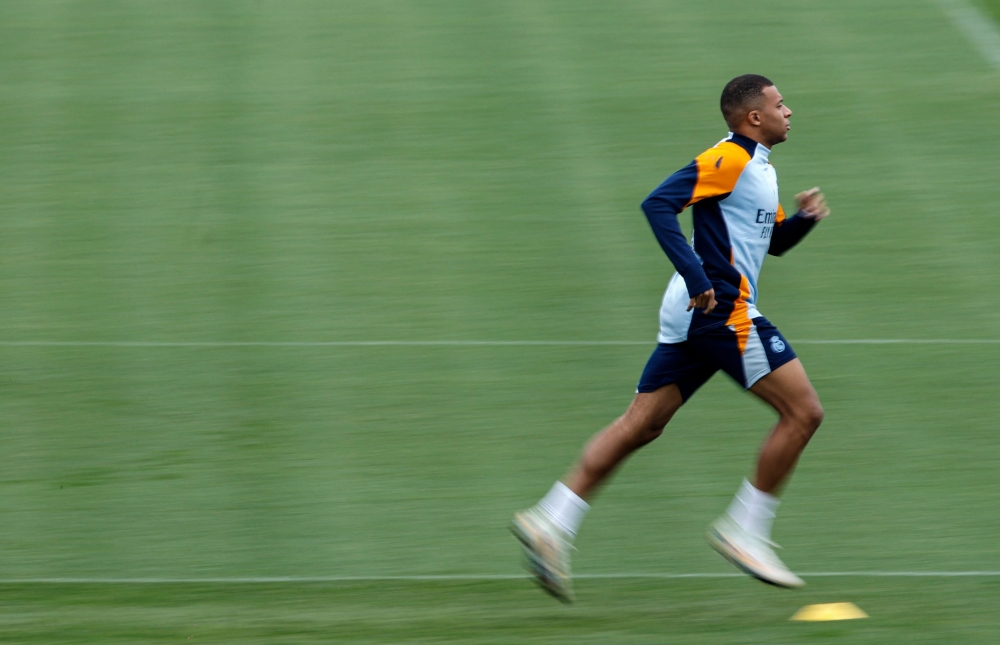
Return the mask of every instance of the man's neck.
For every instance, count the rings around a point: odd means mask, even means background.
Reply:
[[[772,146],[761,138],[760,133],[756,131],[748,132],[744,130],[738,130],[733,132],[734,135],[738,135],[750,140],[761,145],[770,150]]]

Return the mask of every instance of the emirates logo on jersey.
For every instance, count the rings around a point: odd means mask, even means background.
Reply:
[[[756,223],[772,224],[776,222],[777,211],[767,211],[764,209],[758,209],[756,217]]]

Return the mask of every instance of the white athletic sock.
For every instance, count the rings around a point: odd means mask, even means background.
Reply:
[[[732,519],[748,532],[766,539],[770,539],[771,529],[780,500],[773,496],[756,489],[745,478],[742,485],[738,491],[727,512]]]
[[[544,498],[539,502],[538,506],[563,530],[572,537],[575,537],[582,520],[589,509],[589,504],[586,502],[560,481],[557,481]]]

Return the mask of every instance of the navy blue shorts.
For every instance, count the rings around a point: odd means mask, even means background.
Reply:
[[[670,384],[677,384],[685,401],[720,369],[747,390],[762,377],[795,358],[796,354],[788,342],[764,316],[751,319],[752,324],[742,337],[732,328],[722,324],[690,334],[687,341],[675,344],[659,344],[648,361],[637,388],[638,393],[648,393]]]

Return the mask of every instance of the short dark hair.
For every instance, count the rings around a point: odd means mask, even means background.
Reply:
[[[747,110],[749,106],[762,96],[764,89],[775,84],[764,76],[753,74],[745,74],[732,79],[725,87],[722,93],[720,104],[721,110],[728,125],[734,126]]]

